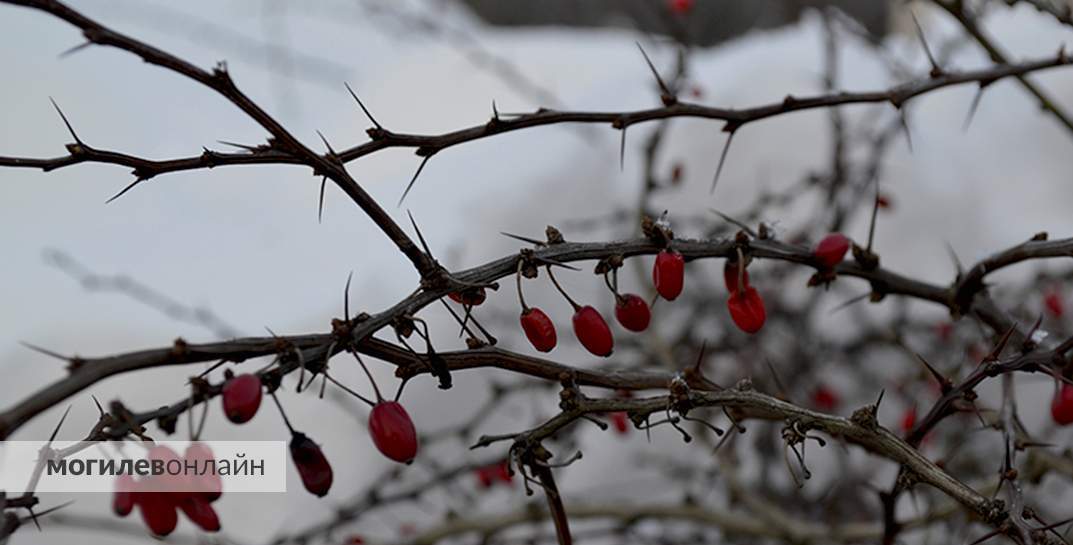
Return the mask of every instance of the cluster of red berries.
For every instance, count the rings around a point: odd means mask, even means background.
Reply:
[[[152,476],[140,481],[128,474],[120,475],[117,479],[113,499],[113,510],[119,517],[127,517],[137,506],[145,524],[152,533],[164,537],[174,531],[178,523],[178,511],[182,511],[186,517],[207,533],[219,531],[221,527],[219,519],[211,504],[222,496],[222,484],[220,476],[212,473],[194,476],[170,475]],[[208,446],[200,443],[191,443],[184,453],[185,460],[198,462],[200,466],[214,457]],[[148,449],[148,459],[161,461],[179,460],[178,455],[169,447],[158,445]]]
[[[737,259],[728,259],[724,268],[724,282],[729,293],[727,307],[734,324],[744,332],[752,334],[758,332],[766,322],[766,311],[762,297],[750,283],[746,265],[742,256]],[[583,346],[594,355],[606,357],[612,353],[614,340],[606,321],[594,307],[577,305],[555,281],[556,286],[573,306],[575,310],[572,322],[575,335]],[[673,301],[681,294],[684,284],[685,257],[673,249],[664,249],[657,254],[653,270],[653,283],[656,291],[664,300]],[[537,351],[549,352],[558,344],[554,323],[542,309],[526,305],[521,292],[521,276],[519,271],[518,290],[522,308],[520,324],[528,340]],[[613,288],[616,297],[615,318],[628,331],[639,332],[646,330],[651,320],[651,312],[648,303],[636,294],[620,294]],[[850,240],[840,233],[830,233],[814,247],[813,258],[823,273],[830,274],[844,258],[850,247]],[[461,301],[460,297],[453,297],[457,301]]]

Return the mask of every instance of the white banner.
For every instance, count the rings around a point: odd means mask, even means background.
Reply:
[[[153,443],[134,441],[87,442],[68,443],[37,441],[0,441],[0,487],[9,497],[26,492],[112,492],[119,487],[132,492],[196,492],[200,493],[241,492],[286,492],[287,446],[286,441],[160,441]]]

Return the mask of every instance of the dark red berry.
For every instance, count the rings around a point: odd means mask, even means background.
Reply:
[[[671,182],[676,185],[680,183],[683,177],[684,168],[681,163],[675,163],[672,168],[671,177]]]
[[[739,291],[739,262],[735,260],[727,260],[724,264],[724,281],[728,292]],[[746,268],[740,274],[743,283],[746,287],[750,286],[748,271]]]
[[[850,246],[850,242],[848,238],[839,233],[832,233],[825,236],[815,247],[814,254],[815,259],[825,268],[829,269],[834,267],[842,261]]]
[[[888,195],[880,194],[877,199],[878,208],[883,209],[889,209],[893,207],[892,199]]]
[[[1060,293],[1056,290],[1052,290],[1045,295],[1044,302],[1045,307],[1052,316],[1059,318],[1064,314],[1064,305]]]
[[[122,474],[117,477],[113,498],[113,510],[119,517],[125,517],[129,515],[133,509],[135,504],[136,484],[133,476],[126,474]]]
[[[211,502],[217,500],[222,494],[222,479],[220,475],[214,472],[204,472],[206,473],[193,476],[194,481],[191,488],[198,493],[201,497]],[[184,453],[185,460],[198,462],[198,468],[206,467],[206,462],[214,460],[214,456],[210,448],[203,443],[198,442],[194,442],[187,447]]]
[[[682,291],[684,282],[684,257],[674,250],[665,249],[657,254],[653,270],[653,280],[656,290],[660,296],[667,300],[673,300],[679,296]]]
[[[544,352],[549,352],[557,345],[557,337],[555,327],[552,321],[543,311],[538,308],[532,307],[523,310],[520,317],[520,321],[522,328],[533,347],[539,351]]]
[[[330,464],[317,444],[301,432],[294,432],[289,447],[292,459],[299,473],[305,488],[311,493],[319,497],[323,497],[328,493],[333,481],[333,472]]]
[[[610,329],[603,317],[594,307],[586,305],[578,309],[573,316],[572,321],[575,334],[580,343],[591,353],[596,356],[607,357],[611,355],[613,348],[613,337]]]
[[[630,423],[627,413],[621,411],[617,412],[611,413],[611,422],[616,432],[621,435],[625,435],[629,433]]]
[[[215,511],[207,500],[201,496],[193,495],[182,497],[179,503],[179,507],[186,516],[186,517],[203,530],[207,532],[216,532],[220,530],[221,526],[219,519]]]
[[[727,302],[728,308],[733,321],[744,332],[752,334],[758,332],[762,327],[766,319],[766,314],[763,301],[756,289],[752,287],[746,287],[745,290],[739,290],[731,293]]]
[[[458,292],[452,292],[448,294],[448,297],[457,303],[470,306],[479,306],[485,301],[487,296],[485,288],[481,287],[471,288]]]
[[[628,330],[636,332],[644,331],[650,323],[651,315],[649,307],[644,299],[634,294],[626,294],[618,298],[616,302],[615,312],[616,318],[621,325]]]
[[[813,393],[812,398],[814,405],[819,409],[826,412],[830,412],[837,408],[840,403],[840,399],[834,391],[825,385],[819,385]]]
[[[252,419],[260,405],[262,397],[262,385],[259,377],[253,374],[242,374],[227,380],[223,386],[222,395],[224,412],[228,419],[234,423],[245,423]]]
[[[375,405],[369,415],[369,427],[374,443],[381,453],[394,461],[402,463],[410,463],[416,455],[418,448],[418,438],[412,420],[401,404],[393,401],[383,401]]]
[[[1055,393],[1051,407],[1051,412],[1053,420],[1058,424],[1064,426],[1073,423],[1073,385],[1063,382]]]
[[[164,492],[151,491],[139,493],[138,502],[137,502],[143,521],[152,533],[159,536],[166,536],[176,529],[178,519],[175,502],[178,495]]]

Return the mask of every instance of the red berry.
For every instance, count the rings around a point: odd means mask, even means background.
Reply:
[[[638,332],[644,331],[649,325],[651,316],[650,309],[644,299],[634,294],[626,294],[617,299],[615,311],[616,318],[623,327],[631,331]]]
[[[667,300],[673,300],[679,296],[682,290],[684,281],[684,257],[676,251],[664,249],[657,255],[653,271],[653,281],[656,289],[660,296]]]
[[[1052,316],[1059,318],[1064,314],[1064,305],[1060,293],[1056,290],[1052,290],[1044,296],[1044,303],[1045,307]]]
[[[549,352],[557,345],[557,337],[555,328],[553,323],[550,319],[541,309],[535,308],[527,308],[522,311],[520,318],[522,328],[533,347],[539,351],[544,352]]]
[[[222,388],[223,408],[228,419],[234,423],[244,423],[252,419],[259,407],[262,397],[262,385],[260,379],[256,375],[247,373],[236,376],[227,380]]]
[[[671,180],[672,184],[677,184],[681,182],[683,176],[684,168],[681,163],[675,163],[672,168],[671,176]]]
[[[672,12],[679,14],[685,14],[692,10],[694,4],[694,0],[669,0],[669,6]]]
[[[178,520],[175,502],[178,495],[169,493],[152,491],[139,493],[138,505],[144,522],[152,533],[159,536],[165,536],[171,533],[176,528]]]
[[[746,287],[744,291],[740,290],[731,293],[727,302],[730,314],[735,324],[746,333],[755,333],[761,329],[766,319],[766,314],[763,301],[756,289],[751,287]]]
[[[133,509],[135,504],[136,484],[133,476],[126,474],[122,474],[117,477],[113,498],[113,510],[119,517],[125,517],[130,514]]]
[[[610,329],[605,320],[594,307],[586,305],[578,309],[573,316],[572,321],[575,334],[577,338],[588,351],[596,356],[607,357],[611,355],[613,348],[613,337]]]
[[[739,290],[739,261],[729,259],[725,262],[724,269],[724,280],[726,288],[729,292],[733,292]],[[741,271],[741,277],[745,286],[750,287],[748,271],[746,268],[744,271]]]
[[[915,404],[908,409],[907,409],[902,418],[901,427],[903,432],[907,434],[912,430],[916,423],[917,415]]]
[[[627,413],[622,411],[611,413],[611,420],[615,431],[621,435],[626,435],[629,433],[630,425],[629,419]]]
[[[486,466],[478,468],[475,473],[478,479],[478,483],[481,488],[489,488],[499,481],[503,482],[508,484],[512,482],[512,476],[510,472],[509,464],[505,460],[500,462]]]
[[[842,261],[850,246],[850,242],[848,238],[839,233],[832,233],[825,236],[816,246],[814,252],[815,259],[824,267],[828,269],[832,268]]]
[[[1063,382],[1055,394],[1052,402],[1051,409],[1052,419],[1058,424],[1064,426],[1073,423],[1073,385]]]
[[[311,493],[319,497],[323,497],[328,493],[333,481],[333,472],[331,466],[318,445],[301,432],[294,432],[289,447],[292,459],[299,473],[305,488]]]
[[[448,297],[457,303],[470,306],[479,306],[485,301],[487,296],[485,288],[481,287],[467,289],[459,292],[452,292],[448,294]]]
[[[818,409],[829,412],[837,408],[840,403],[840,400],[836,393],[831,389],[824,385],[820,385],[813,393],[812,399],[814,404]]]
[[[374,443],[381,453],[394,461],[402,463],[410,463],[416,455],[418,448],[418,438],[412,420],[401,404],[393,401],[383,401],[374,406],[369,417],[369,427]]]
[[[877,199],[877,204],[880,209],[887,209],[892,208],[893,204],[891,199],[888,195],[880,194]]]
[[[940,340],[944,342],[948,341],[951,337],[953,333],[954,327],[952,323],[948,322],[939,322],[935,327],[936,333]]]
[[[202,497],[210,502],[217,500],[222,494],[222,479],[220,474],[207,472],[205,474],[194,476],[193,489]],[[214,456],[210,448],[203,443],[195,442],[189,445],[184,453],[185,460],[199,462],[199,467],[205,467],[205,462],[214,460]]]
[[[207,532],[216,532],[220,530],[221,526],[219,519],[215,511],[209,503],[209,501],[199,496],[184,496],[179,502],[179,507],[190,520],[203,530]]]
[[[365,541],[360,535],[354,535],[350,536],[346,542],[345,541],[346,545],[364,545]]]

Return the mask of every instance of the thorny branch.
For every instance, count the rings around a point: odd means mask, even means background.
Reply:
[[[492,367],[553,382],[569,376],[574,397],[557,416],[526,432],[482,438],[480,446],[507,439],[546,492],[560,543],[571,542],[566,517],[617,517],[632,521],[648,516],[702,520],[746,534],[810,541],[818,535],[841,539],[894,539],[899,531],[937,519],[939,510],[909,522],[893,521],[893,500],[913,482],[929,483],[989,524],[994,534],[1003,534],[1020,543],[1057,543],[1047,525],[1034,527],[1018,483],[1006,478],[1009,506],[970,487],[917,450],[929,431],[976,399],[974,389],[990,377],[1002,376],[1006,397],[999,418],[1009,453],[1017,449],[1016,406],[1012,399],[1013,372],[1062,373],[1073,339],[1056,344],[1029,338],[1032,332],[990,298],[985,280],[994,271],[1029,260],[1073,256],[1073,239],[1047,241],[1045,233],[982,260],[944,286],[920,281],[885,269],[870,246],[855,262],[842,262],[832,273],[866,281],[872,302],[892,295],[931,302],[947,308],[954,317],[972,315],[1004,339],[977,369],[957,383],[943,383],[942,395],[903,440],[877,423],[875,405],[859,409],[848,419],[814,411],[752,389],[746,381],[733,389],[718,389],[701,375],[668,370],[586,369],[479,344],[470,350],[416,353],[399,337],[401,345],[372,337],[386,327],[395,327],[458,288],[490,285],[515,273],[521,261],[534,260],[543,264],[620,259],[657,253],[663,245],[647,238],[614,242],[549,244],[450,274],[415,243],[348,173],[345,164],[389,147],[413,148],[425,161],[445,148],[511,131],[564,123],[606,123],[619,130],[648,121],[688,117],[721,120],[731,135],[747,123],[804,110],[883,102],[900,111],[913,98],[951,86],[974,83],[982,90],[999,79],[1016,77],[1061,121],[1073,129],[1065,115],[1024,76],[1072,63],[1063,50],[1049,58],[1011,64],[958,3],[941,3],[992,56],[995,67],[962,72],[943,70],[933,58],[929,76],[884,90],[852,93],[834,91],[833,76],[828,79],[828,93],[743,109],[726,109],[685,102],[676,95],[686,67],[681,55],[672,86],[663,85],[663,107],[622,112],[576,112],[541,109],[529,114],[497,114],[489,123],[433,136],[393,132],[373,121],[369,142],[335,152],[326,140],[327,153],[319,154],[303,144],[237,88],[222,62],[210,72],[106,27],[54,0],[3,0],[50,13],[80,29],[88,44],[119,48],[211,88],[239,108],[269,133],[269,142],[234,152],[205,151],[200,156],[158,161],[91,147],[80,139],[61,110],[60,114],[75,141],[67,146],[68,155],[49,159],[0,157],[0,166],[35,168],[47,171],[82,163],[113,164],[133,168],[134,185],[166,173],[228,165],[287,164],[309,166],[315,176],[330,178],[378,225],[421,274],[421,289],[383,312],[335,321],[329,333],[245,338],[196,345],[178,338],[171,347],[96,358],[58,356],[67,361],[69,375],[0,413],[0,438],[6,438],[35,416],[108,376],[154,367],[216,361],[236,363],[263,356],[275,359],[259,373],[266,384],[275,384],[294,370],[324,371],[331,357],[349,349],[395,365],[397,376],[407,379],[442,368],[452,371]],[[791,523],[779,528],[749,526],[749,519],[731,519],[696,508],[588,509],[562,503],[543,443],[583,418],[626,411],[636,425],[663,414],[687,438],[671,411],[681,416],[712,407],[723,409],[735,428],[751,418],[785,423],[798,441],[815,438],[806,433],[818,432],[861,447],[900,466],[898,484],[884,501],[889,510],[883,524],[838,527]],[[743,250],[749,258],[820,269],[809,247],[775,240],[762,224],[758,232],[732,239],[674,240],[669,244],[688,259],[737,258]],[[222,385],[207,383],[186,398],[159,409],[137,413],[115,402],[87,438],[110,439],[143,433],[143,425],[155,419],[164,431],[173,430],[177,416],[218,395]],[[293,536],[295,541],[325,534],[389,496],[361,498],[338,512],[337,519]],[[596,387],[620,392],[671,389],[671,394],[642,398],[591,398],[580,394],[578,387]],[[492,535],[499,530],[495,522],[456,526],[419,536],[418,543],[431,543],[450,534],[471,531]],[[664,122],[647,149],[646,188],[640,208],[645,211],[647,194],[655,187],[654,160]],[[852,182],[842,170],[843,149],[835,149],[829,199],[833,200],[840,184]],[[1033,454],[1029,458],[1061,472],[1069,461]],[[430,482],[436,484],[473,468],[466,465],[445,469]],[[31,508],[37,499],[30,496],[5,501],[4,508]],[[401,500],[417,497],[420,486],[390,497]],[[877,179],[878,159],[864,186]],[[797,528],[801,533],[787,536],[785,528]],[[673,389],[679,378],[687,391]],[[543,519],[530,513],[518,520]],[[837,116],[831,119],[840,131],[842,122]]]

